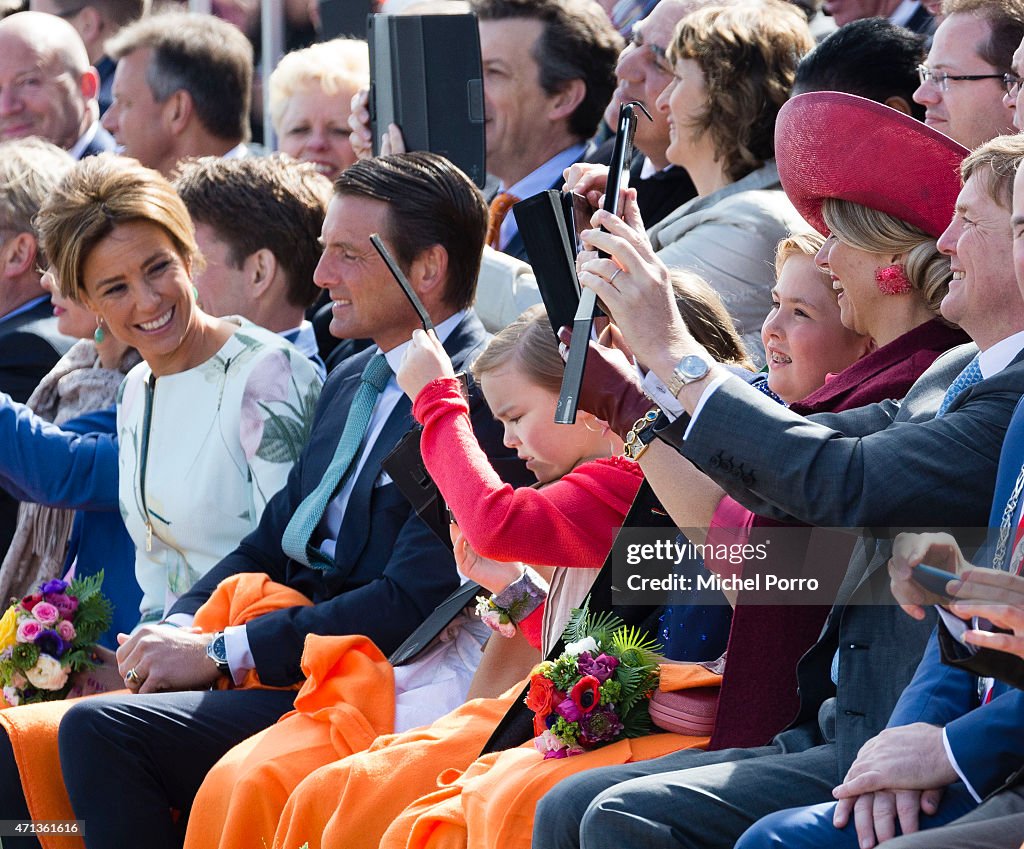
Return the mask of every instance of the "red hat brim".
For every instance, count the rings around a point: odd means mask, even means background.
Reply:
[[[969,151],[945,135],[892,108],[858,96],[835,92],[811,92],[791,98],[779,112],[775,133],[776,156],[782,188],[805,220],[820,233],[829,233],[821,214],[823,198],[839,198],[890,214],[937,238],[950,224],[961,185],[960,164]]]

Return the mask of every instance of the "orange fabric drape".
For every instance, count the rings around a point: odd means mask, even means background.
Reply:
[[[71,820],[75,818],[63,783],[58,751],[57,730],[63,716],[78,699],[22,706],[0,710],[0,723],[10,738],[30,813],[34,820]],[[196,615],[194,624],[206,631],[220,630],[229,625],[241,624],[272,609],[311,604],[304,596],[285,586],[273,582],[264,574],[243,574],[234,576],[221,583]],[[84,849],[84,844],[79,836],[38,834],[43,849]],[[252,675],[247,679],[246,686],[253,686],[257,679]]]
[[[393,668],[369,638],[362,636],[325,637],[310,635],[306,640],[301,664],[307,680],[296,697],[295,709],[267,729],[235,746],[210,771],[200,788],[190,813],[185,843],[186,849],[218,849],[270,846],[281,811],[294,787],[315,769],[370,747],[375,739],[393,730],[395,707]]]
[[[440,776],[438,788],[407,807],[388,829],[379,845],[381,849],[520,849],[530,849],[534,813],[538,799],[562,779],[589,769],[650,759],[686,748],[705,748],[710,738],[663,733],[625,740],[568,758],[545,760],[531,742],[515,749],[489,754],[478,759],[463,773],[453,768]],[[673,690],[718,686],[722,677],[696,664],[661,666],[665,678],[662,689]]]
[[[308,842],[310,849],[342,846],[346,849],[375,849],[386,829],[408,804],[436,788],[440,771],[446,767],[467,768],[477,756],[526,682],[521,682],[498,698],[471,700],[428,726],[380,738],[366,751],[322,767],[299,784],[283,810],[272,849],[294,849]]]

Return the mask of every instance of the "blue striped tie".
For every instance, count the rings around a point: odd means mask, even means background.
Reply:
[[[367,431],[375,403],[393,373],[383,354],[377,354],[368,363],[362,374],[360,384],[350,407],[346,422],[334,455],[317,487],[301,502],[288,523],[282,537],[282,550],[291,558],[305,565],[321,569],[327,568],[333,564],[320,550],[309,545],[312,535],[322,518],[327,506],[351,469]]]
[[[942,417],[959,394],[969,387],[981,381],[983,377],[979,363],[979,355],[976,355],[949,387],[939,407],[936,417]]]

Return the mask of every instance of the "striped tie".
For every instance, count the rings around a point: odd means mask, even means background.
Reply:
[[[498,251],[500,242],[500,229],[503,222],[513,205],[519,202],[519,198],[507,192],[499,192],[490,203],[489,210],[489,220],[487,233],[486,244]]]

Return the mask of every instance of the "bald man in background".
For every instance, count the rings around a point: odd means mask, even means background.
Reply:
[[[100,126],[98,102],[99,76],[91,65],[82,39],[71,24],[55,16],[36,12],[21,12],[0,21],[0,141],[37,136],[66,150],[76,159],[114,149],[114,138]]]

